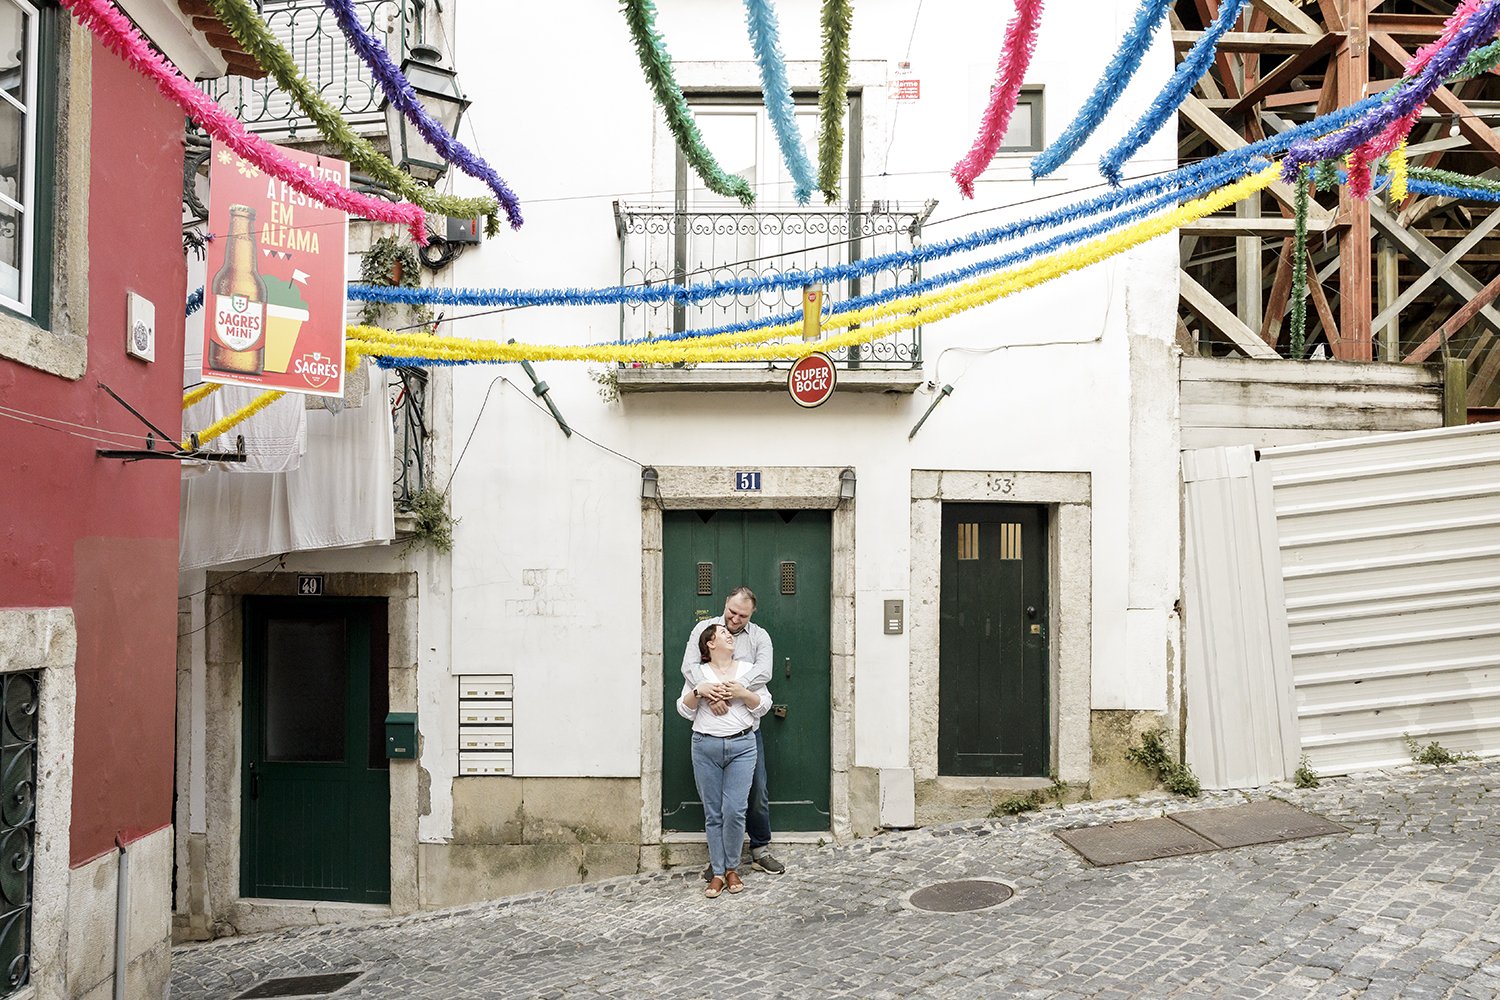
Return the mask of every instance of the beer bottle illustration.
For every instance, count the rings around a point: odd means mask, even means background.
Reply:
[[[230,220],[224,263],[212,281],[213,310],[208,359],[209,368],[219,371],[246,374],[261,374],[264,369],[267,286],[257,270],[258,244],[254,229],[255,213],[249,206],[234,204],[229,207]]]

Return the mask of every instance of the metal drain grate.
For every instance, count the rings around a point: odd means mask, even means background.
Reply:
[[[909,898],[910,905],[915,908],[933,912],[949,913],[970,912],[989,908],[1010,899],[1014,893],[1010,886],[991,880],[961,880],[935,884],[916,891]]]
[[[281,998],[327,996],[340,990],[362,975],[361,971],[274,978],[263,982],[248,991],[238,995],[234,1000],[266,1000],[270,998]]]

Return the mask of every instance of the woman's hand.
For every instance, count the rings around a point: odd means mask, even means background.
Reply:
[[[724,715],[729,711],[728,700],[734,696],[732,689],[735,685],[724,682],[715,682],[705,681],[698,685],[694,690],[695,695],[706,701],[711,712],[716,715]]]
[[[725,685],[731,689],[729,697],[738,699],[742,701],[748,706],[758,705],[760,702],[760,696],[737,681],[731,684]]]

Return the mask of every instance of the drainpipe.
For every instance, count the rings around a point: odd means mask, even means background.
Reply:
[[[117,896],[115,937],[114,989],[113,994],[114,1000],[126,1000],[126,980],[129,903],[129,866],[127,850],[117,834],[115,842],[118,851]]]

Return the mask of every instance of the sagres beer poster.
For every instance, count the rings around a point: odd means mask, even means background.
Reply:
[[[347,218],[343,212],[316,202],[215,142],[211,155],[208,229],[212,236],[207,249],[202,377],[205,381],[247,385],[313,395],[338,396],[343,394],[344,372]],[[314,176],[347,186],[349,171],[346,162],[284,148],[280,151]]]

